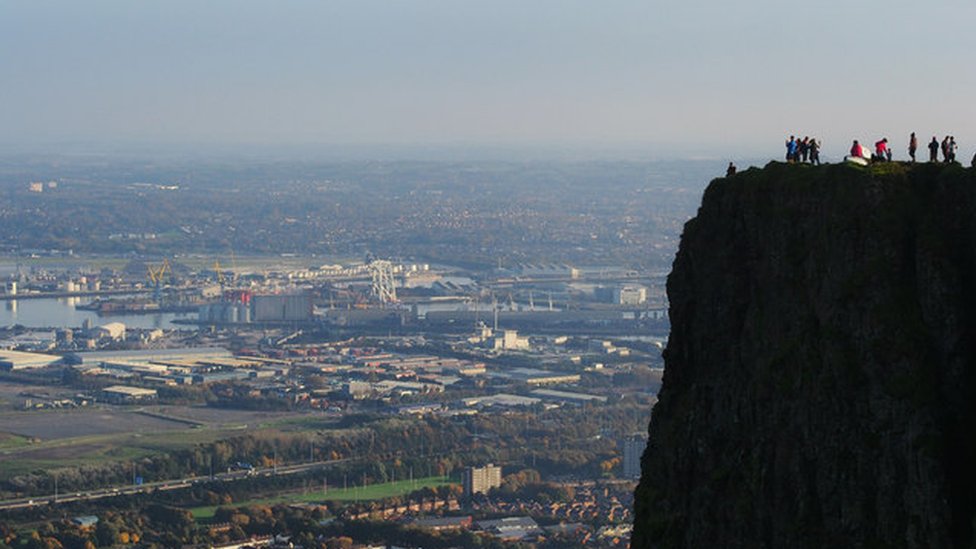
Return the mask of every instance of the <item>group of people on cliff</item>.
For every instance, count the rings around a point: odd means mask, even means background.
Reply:
[[[851,147],[848,158],[858,158],[869,159],[874,162],[888,162],[892,161],[893,155],[892,150],[888,144],[888,139],[885,137],[875,143],[873,152],[869,152],[868,148],[861,144],[858,140],[854,140]],[[910,155],[914,155],[910,147]]]
[[[787,152],[785,160],[789,163],[810,163],[816,165],[820,165],[820,159],[819,155],[821,144],[815,138],[805,137],[801,140],[792,135],[786,143]]]
[[[860,144],[858,140],[854,140],[848,157],[869,159],[873,161],[892,161],[892,151],[887,138],[885,137],[875,143],[874,151],[869,154],[867,148]],[[939,153],[941,152],[943,162],[948,163],[955,162],[958,148],[954,136],[946,136],[941,142],[934,135],[928,145],[930,162],[939,162]],[[909,138],[908,152],[911,162],[915,163],[918,147],[918,140],[916,135],[913,131]],[[972,165],[976,168],[976,155],[973,156]]]
[[[820,153],[823,143],[815,138],[805,137],[798,139],[795,135],[791,135],[785,144],[786,148],[786,162],[791,163],[809,163],[820,166]],[[853,140],[849,154],[844,160],[855,159],[862,164],[869,160],[873,162],[889,162],[893,160],[893,152],[887,137],[883,137],[875,142],[873,150],[863,145],[857,140]],[[942,162],[949,163],[956,162],[958,147],[954,136],[948,135],[940,141],[935,135],[927,146],[929,150],[929,162],[939,162],[940,152],[942,157]],[[916,156],[919,146],[919,142],[915,132],[911,132],[908,145],[908,152],[911,163],[916,162]],[[730,161],[725,176],[730,177],[736,174],[737,170],[735,164]],[[971,160],[971,167],[976,168],[976,153]]]
[[[948,163],[956,161],[956,153],[958,149],[954,136],[946,136],[940,143],[935,135],[928,146],[930,154],[930,162],[938,162],[938,152],[941,150],[943,161]],[[976,156],[974,156],[974,163],[976,163]]]

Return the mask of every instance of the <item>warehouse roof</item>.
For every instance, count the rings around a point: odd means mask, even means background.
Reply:
[[[16,370],[38,368],[43,368],[61,360],[62,356],[7,350],[0,350],[0,368],[11,370]]]
[[[121,351],[104,351],[71,353],[71,357],[78,363],[95,364],[108,361],[113,362],[123,361],[134,362],[142,362],[187,359],[222,358],[232,358],[232,353],[226,349],[218,347],[187,347],[185,348],[125,350]]]
[[[103,392],[121,395],[128,397],[156,396],[157,392],[156,390],[130,386],[117,385],[104,388]]]

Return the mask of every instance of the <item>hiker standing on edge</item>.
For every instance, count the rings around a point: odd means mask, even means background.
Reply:
[[[819,154],[820,145],[815,138],[811,138],[809,145],[809,150],[810,160],[811,164],[816,165],[820,165]]]
[[[733,162],[729,162],[728,169],[727,167],[726,177],[730,177],[735,175],[737,170],[735,164],[734,166]]]
[[[937,137],[933,136],[932,140],[928,146],[930,153],[930,162],[938,162],[938,157],[939,143]]]
[[[916,152],[918,144],[915,132],[912,132],[910,136],[910,141],[908,149],[912,164],[916,161]]]

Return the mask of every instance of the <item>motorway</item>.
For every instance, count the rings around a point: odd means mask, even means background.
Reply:
[[[125,495],[129,495],[187,488],[195,484],[218,481],[218,482],[242,480],[251,478],[298,474],[350,461],[350,457],[342,459],[289,465],[282,465],[260,469],[230,471],[209,476],[197,476],[180,479],[146,483],[139,485],[130,485],[110,487],[96,490],[39,496],[0,501],[0,511],[12,510],[59,503],[67,503],[79,501],[89,501]]]

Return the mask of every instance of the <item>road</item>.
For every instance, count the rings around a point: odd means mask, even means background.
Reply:
[[[197,476],[180,479],[146,483],[139,485],[127,485],[87,491],[57,494],[0,501],[0,511],[20,509],[57,503],[68,503],[78,501],[90,501],[119,496],[187,488],[195,484],[216,481],[237,481],[251,478],[297,474],[331,466],[352,460],[350,458],[289,465],[259,469],[232,471],[215,474],[212,480],[209,476]]]

